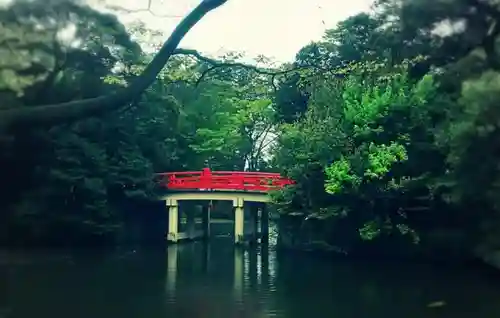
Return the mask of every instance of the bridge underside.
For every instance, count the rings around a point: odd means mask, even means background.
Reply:
[[[251,237],[256,240],[258,237],[267,238],[268,232],[268,215],[264,203],[269,203],[270,199],[268,193],[244,191],[214,191],[186,190],[182,191],[170,191],[159,196],[159,200],[165,201],[168,208],[168,229],[167,240],[173,243],[185,239],[194,239],[200,237],[208,237],[210,234],[210,206],[204,204],[202,213],[203,231],[194,231],[195,218],[187,210],[187,233],[179,233],[179,201],[228,201],[232,202],[234,215],[234,234],[235,244],[240,244],[244,242],[247,235],[245,235],[244,220],[245,203],[262,203],[257,205],[249,205],[252,221]]]
[[[253,192],[243,191],[239,192],[233,191],[173,191],[160,195],[160,200],[169,202],[169,200],[174,201],[207,201],[211,200],[224,201],[233,201],[233,206],[237,206],[238,200],[243,200],[243,202],[257,202],[266,203],[270,201],[269,195],[265,193],[257,192]]]

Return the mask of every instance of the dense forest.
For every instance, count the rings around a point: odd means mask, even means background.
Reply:
[[[192,50],[177,50],[150,86],[113,108],[49,125],[31,125],[29,120],[0,130],[0,166],[2,171],[0,229],[0,242],[7,245],[115,243],[123,236],[122,202],[152,198],[155,191],[154,172],[200,169],[208,164],[214,170],[276,171],[295,179],[298,184],[273,194],[274,208],[281,214],[284,245],[305,248],[328,248],[343,254],[381,253],[395,255],[484,256],[500,248],[500,202],[496,194],[500,189],[500,113],[494,110],[500,99],[500,60],[497,36],[500,32],[500,4],[493,0],[378,0],[371,11],[347,18],[325,33],[321,41],[308,44],[297,53],[294,62],[274,67],[265,56],[252,65],[239,62],[243,54],[238,52],[214,59]],[[19,1],[0,9],[1,28],[0,117],[13,111],[30,112],[40,110],[42,105],[58,104],[104,96],[134,85],[141,72],[147,73],[165,35],[148,28],[140,21],[124,27],[114,14],[99,12],[77,1]]]

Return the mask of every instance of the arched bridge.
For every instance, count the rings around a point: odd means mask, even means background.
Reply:
[[[170,190],[218,190],[241,191],[249,191],[266,192],[282,188],[287,185],[295,183],[291,179],[283,177],[278,173],[256,172],[222,171],[212,171],[208,168],[204,168],[202,171],[188,172],[171,172],[157,174],[160,178],[159,185]]]
[[[175,172],[161,173],[157,174],[159,186],[167,191],[159,198],[165,201],[168,208],[169,220],[167,239],[170,242],[176,242],[183,239],[194,239],[200,237],[208,237],[210,233],[210,207],[209,202],[216,201],[232,201],[233,205],[235,226],[234,227],[234,236],[236,244],[242,243],[247,235],[244,226],[245,209],[250,211],[252,227],[250,231],[251,237],[267,236],[268,230],[268,216],[265,210],[265,203],[269,201],[268,192],[280,189],[295,182],[291,179],[283,177],[277,173],[226,171],[213,171],[206,168],[201,171]],[[183,201],[203,202],[201,215],[204,228],[200,231],[196,231],[195,211],[191,209],[183,211],[186,215],[186,231],[180,234],[179,228],[180,222],[179,207]]]

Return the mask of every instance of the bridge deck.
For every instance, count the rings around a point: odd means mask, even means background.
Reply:
[[[245,191],[268,192],[274,190],[278,190],[295,182],[291,179],[283,177],[277,173],[253,172],[225,171],[213,171],[206,168],[201,171],[176,172],[162,173],[157,174],[159,181],[159,185],[164,188],[171,190],[206,190]]]

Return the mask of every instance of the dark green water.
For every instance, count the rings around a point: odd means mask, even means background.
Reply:
[[[271,317],[304,318],[382,318],[403,317],[500,318],[500,282],[476,270],[440,268],[422,265],[369,263],[332,262],[306,256],[276,253],[272,246],[264,249],[234,250],[230,238],[217,238],[208,245],[201,243],[172,246],[165,250],[133,250],[106,254],[89,251],[75,253],[71,256],[54,251],[41,251],[34,253],[0,252],[0,317],[47,318],[61,317],[88,318],[176,317],[181,318]],[[427,304],[440,301],[443,306],[430,309]]]

